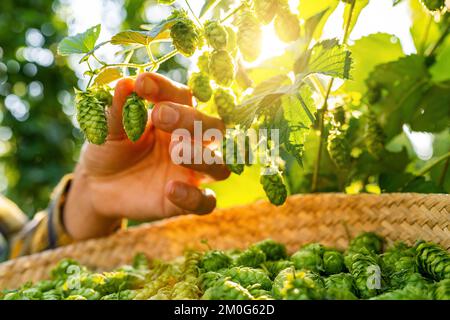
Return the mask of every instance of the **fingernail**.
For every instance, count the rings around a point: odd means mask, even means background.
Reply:
[[[173,186],[171,192],[171,193],[175,198],[179,200],[183,200],[187,198],[187,191],[185,187],[178,186]]]
[[[174,125],[178,122],[179,116],[179,115],[178,111],[171,107],[163,104],[164,105],[160,105],[158,113],[158,119],[160,123],[160,124],[167,125]]]
[[[152,97],[156,96],[158,88],[156,82],[149,77],[145,77],[142,82],[142,93],[147,97]]]

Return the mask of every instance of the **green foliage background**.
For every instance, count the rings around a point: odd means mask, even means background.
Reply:
[[[324,148],[316,191],[378,192],[383,191],[450,192],[450,170],[445,171],[446,161],[427,170],[426,166],[450,151],[449,111],[450,107],[450,42],[447,37],[430,58],[426,54],[440,38],[449,22],[434,23],[417,0],[409,0],[413,21],[411,31],[419,55],[406,56],[398,40],[387,34],[373,34],[358,40],[350,47],[354,59],[352,77],[339,91],[364,96],[367,92],[366,80],[369,76],[388,87],[400,80],[406,88],[387,92],[379,102],[372,106],[388,138],[387,154],[383,161],[377,160],[364,151],[353,150],[358,153],[351,166],[351,183],[343,182],[343,175],[333,164]],[[67,25],[55,12],[65,3],[58,0],[2,0],[0,16],[0,189],[30,215],[47,205],[49,193],[63,175],[73,170],[83,139],[72,123],[73,105],[71,95],[78,80],[64,58],[56,56],[56,45],[67,33]],[[228,206],[252,201],[265,196],[258,182],[259,170],[254,166],[239,177],[233,176],[227,181],[210,185],[218,193],[219,206]],[[287,184],[291,193],[310,193],[319,139],[313,130],[305,139],[305,152],[302,167],[290,156],[285,155]],[[402,128],[407,123],[413,130],[434,133],[433,158],[425,162],[418,158]],[[146,22],[144,11],[156,1],[124,0],[123,5],[125,16],[121,29],[139,29],[140,25]],[[283,56],[273,58],[262,67],[249,70],[249,76],[256,85],[266,79],[274,64],[281,70],[291,70],[291,51],[287,50]],[[301,19],[308,19],[327,8],[336,9],[339,0],[312,1],[302,0],[299,9]],[[172,59],[162,65],[160,72],[170,75],[177,69],[179,80],[186,82],[186,63],[179,59]],[[50,50],[54,60],[50,65],[42,65],[32,59],[44,49]],[[36,47],[26,41],[29,32],[39,32],[45,41]],[[406,99],[396,96],[417,83],[427,90],[416,90]],[[212,13],[217,15],[220,9],[227,10],[234,1],[222,0]],[[350,123],[352,138],[356,142],[362,130],[355,123],[354,128]],[[377,65],[395,61],[403,57],[401,68],[397,62],[383,69],[378,69]],[[356,113],[364,111],[362,105],[354,104],[348,110]],[[369,1],[358,0],[357,15]],[[35,96],[33,89],[42,88],[42,92]],[[141,56],[137,53],[132,59],[138,62]],[[245,185],[245,193],[235,185]],[[323,28],[324,19],[317,29]],[[333,11],[329,9],[324,18]]]

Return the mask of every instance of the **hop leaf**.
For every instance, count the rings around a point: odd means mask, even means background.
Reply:
[[[376,117],[374,113],[370,112],[366,118],[365,138],[367,150],[371,155],[377,159],[380,159],[384,151],[384,144],[385,136],[383,131],[381,127],[377,121]]]
[[[232,58],[228,52],[224,50],[219,50],[212,53],[210,58],[209,69],[211,77],[220,85],[229,86],[234,79],[235,75],[235,66]]]
[[[300,23],[298,18],[295,14],[291,12],[287,6],[283,6],[279,11],[275,19],[274,24],[275,30],[278,37],[284,42],[290,42],[294,41],[298,39],[300,34]]]
[[[236,98],[233,93],[231,89],[222,88],[218,88],[214,94],[214,101],[217,108],[217,112],[226,125],[229,125],[233,123],[233,115],[235,111],[236,105]]]
[[[279,3],[279,0],[254,0],[255,12],[257,16],[257,17],[262,24],[266,25],[270,23],[273,19],[277,11]]]
[[[132,93],[127,99],[123,108],[122,114],[123,122],[123,126],[127,135],[129,139],[133,142],[137,141],[141,136],[145,130],[147,124],[148,118],[148,114],[146,106],[144,100],[137,95],[136,93]]]
[[[183,18],[177,22],[172,26],[170,31],[170,35],[173,41],[173,44],[178,51],[182,54],[188,57],[193,55],[201,43],[200,33],[197,27],[192,20],[188,18],[185,12],[181,11],[177,11],[172,15],[179,15]]]
[[[286,200],[287,196],[287,190],[284,184],[282,176],[280,172],[273,174],[263,174],[260,178],[260,182],[268,198],[271,203],[278,206],[283,204]]]
[[[205,23],[204,28],[205,36],[208,43],[213,49],[218,50],[226,49],[228,41],[228,35],[227,31],[223,25],[219,22],[214,20],[210,20]]]
[[[328,140],[327,147],[330,157],[335,164],[339,169],[343,169],[349,166],[351,158],[350,154],[351,152],[351,148],[349,143],[346,137],[345,133],[337,129],[333,129],[328,136]]]
[[[209,101],[212,95],[213,91],[211,86],[209,77],[205,74],[200,72],[201,73],[196,73],[192,74],[189,80],[189,85],[192,91],[194,96],[196,97],[198,101],[202,102],[206,102]]]
[[[429,10],[432,11],[437,11],[443,9],[445,5],[445,0],[422,0],[423,5]]]
[[[81,130],[84,134],[87,140],[91,143],[100,145],[104,143],[108,134],[107,120],[106,117],[104,101],[100,101],[92,90],[88,90],[85,92],[76,92],[77,119]]]
[[[259,57],[261,51],[262,39],[262,31],[259,22],[252,11],[246,9],[239,18],[238,28],[237,39],[238,46],[243,57],[247,61],[251,62],[255,60]]]

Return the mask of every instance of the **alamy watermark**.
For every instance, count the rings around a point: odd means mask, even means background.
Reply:
[[[277,170],[275,165],[279,158],[280,140],[279,129],[249,129],[245,130],[237,129],[226,129],[225,133],[218,129],[208,129],[203,131],[202,121],[195,121],[194,124],[193,136],[187,129],[177,129],[172,133],[171,146],[171,158],[174,163],[179,165],[184,164],[194,164],[198,165],[203,164],[226,164],[230,165],[237,164],[261,164],[264,169],[263,174],[273,175]]]

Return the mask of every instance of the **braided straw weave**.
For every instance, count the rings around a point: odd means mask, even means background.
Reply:
[[[208,247],[222,249],[243,248],[257,241],[269,238],[285,243],[290,251],[294,251],[301,245],[308,242],[319,242],[323,244],[343,248],[347,246],[349,238],[363,231],[374,231],[385,237],[388,241],[403,240],[412,245],[418,238],[438,243],[448,250],[450,246],[450,195],[395,194],[369,195],[315,194],[317,195],[292,196],[282,207],[275,207],[264,200],[247,206],[216,210],[213,214],[205,216],[184,216],[128,229],[105,238],[87,241],[0,264],[0,288],[12,288],[17,287],[27,281],[36,281],[47,277],[51,268],[62,258],[71,257],[92,268],[107,270],[130,262],[136,253],[143,252],[150,258],[172,259],[182,254],[185,249],[208,249]],[[203,244],[201,240],[207,240],[208,245]]]

